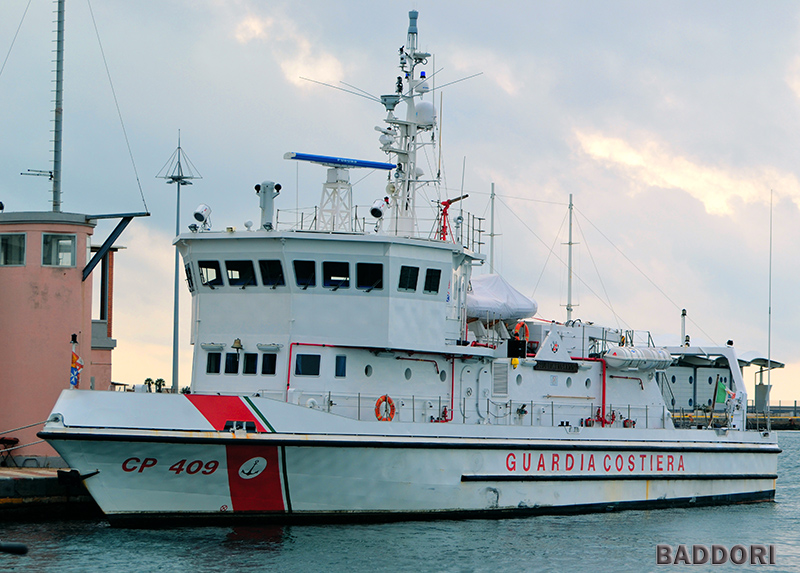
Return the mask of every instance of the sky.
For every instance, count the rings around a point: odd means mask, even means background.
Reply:
[[[482,75],[442,89],[434,102],[440,115],[444,184],[427,190],[420,203],[468,193],[463,209],[488,220],[491,183],[497,192],[494,268],[522,293],[536,298],[541,318],[565,320],[567,205],[573,195],[577,318],[608,326],[649,331],[657,344],[678,344],[681,308],[688,310],[687,332],[695,343],[734,343],[739,352],[757,351],[787,365],[772,373],[773,402],[800,400],[800,308],[796,303],[800,272],[796,253],[800,230],[800,3],[785,1],[762,3],[731,1],[478,2],[179,0],[68,0],[66,14],[63,176],[63,211],[94,214],[151,211],[151,217],[135,219],[118,242],[114,310],[114,380],[130,383],[171,375],[173,250],[176,202],[175,189],[156,177],[175,149],[178,137],[201,178],[182,191],[181,226],[185,230],[198,203],[211,205],[214,228],[237,227],[260,216],[253,184],[269,178],[285,187],[275,204],[285,219],[318,203],[325,168],[283,160],[283,153],[291,151],[385,161],[373,126],[383,125],[384,108],[366,99],[301,79],[308,78],[346,88],[342,81],[374,95],[394,92],[398,48],[406,42],[409,9],[419,10],[419,47],[433,54],[439,85],[477,74]],[[50,189],[45,178],[19,176],[26,169],[49,169],[51,155],[54,1],[4,0],[0,6],[0,197],[7,211],[50,210]],[[355,203],[365,206],[383,195],[383,177],[376,173],[353,173]],[[192,347],[188,344],[189,294],[181,293],[181,387],[189,384]],[[422,163],[428,173],[435,172],[439,156],[430,153]],[[114,224],[101,222],[94,240],[99,245]],[[432,211],[424,210],[421,226],[426,231]],[[752,397],[753,368],[745,374]]]

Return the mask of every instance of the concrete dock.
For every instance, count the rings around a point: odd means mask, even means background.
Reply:
[[[73,519],[102,517],[102,512],[88,493],[82,483],[69,479],[68,470],[61,470],[46,468],[10,468],[0,467],[0,521],[14,521],[50,519]]]

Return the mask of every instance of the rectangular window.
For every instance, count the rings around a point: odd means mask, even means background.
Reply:
[[[276,375],[276,369],[277,355],[273,353],[262,353],[262,364],[261,375]]]
[[[239,370],[239,352],[234,352],[232,353],[226,353],[225,366],[225,374],[238,374]]]
[[[42,266],[73,267],[76,265],[76,235],[71,235],[51,234],[43,233],[42,254]]]
[[[374,289],[383,289],[382,279],[383,277],[383,265],[378,263],[357,263],[356,267],[357,275],[357,289],[365,289],[367,293]]]
[[[248,374],[253,375],[257,374],[257,369],[258,353],[244,353],[243,374]]]
[[[340,378],[344,378],[346,375],[346,355],[337,355],[335,358],[335,377]]]
[[[316,284],[315,271],[315,261],[297,260],[293,261],[296,278],[297,286],[302,287],[304,290],[310,287],[314,287]]]
[[[340,288],[349,288],[349,263],[345,262],[323,262],[323,286],[330,288],[334,291]]]
[[[278,286],[285,286],[285,280],[282,269],[282,265],[280,260],[260,260],[259,264],[263,285],[275,288]]]
[[[441,270],[439,269],[427,269],[423,293],[428,294],[437,294],[440,288]]]
[[[414,292],[416,291],[419,272],[419,267],[401,266],[400,273],[400,278],[398,286],[398,291]]]
[[[224,285],[220,269],[219,261],[199,261],[198,265],[200,272],[201,284],[209,287],[222,286]]]
[[[320,372],[320,355],[302,354],[298,354],[296,358],[295,375],[300,376],[318,376]]]
[[[209,374],[219,374],[221,366],[221,352],[209,352],[207,356],[207,367],[206,372]]]
[[[191,268],[191,265],[187,263],[185,266],[185,271],[187,284],[190,292],[194,292],[194,281]]]
[[[0,237],[0,266],[21,266],[25,265],[26,234],[2,234]]]
[[[241,260],[237,261],[225,261],[229,286],[239,286],[243,288],[247,286],[257,286],[256,278],[252,261],[246,260]]]

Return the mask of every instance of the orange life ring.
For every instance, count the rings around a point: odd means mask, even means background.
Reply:
[[[382,395],[377,401],[375,407],[375,415],[378,421],[392,421],[395,415],[396,409],[393,400],[387,395]]]
[[[519,321],[516,325],[513,333],[516,338],[519,339],[520,330],[524,328],[524,341],[528,341],[530,337],[529,329],[528,324],[523,321]]]

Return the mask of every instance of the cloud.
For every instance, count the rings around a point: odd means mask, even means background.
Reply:
[[[241,43],[245,44],[257,39],[267,39],[267,31],[273,26],[273,19],[269,18],[260,18],[253,16],[248,16],[237,25],[235,35],[236,39]]]
[[[501,57],[490,51],[484,51],[466,50],[459,48],[445,51],[454,54],[452,57],[455,68],[460,71],[467,72],[471,75],[477,70],[481,71],[505,93],[513,97],[518,95],[522,89],[522,83],[519,78],[519,73],[513,65],[509,63],[507,57]]]
[[[345,75],[342,63],[333,55],[323,50],[298,31],[297,25],[291,20],[283,19],[277,27],[273,18],[248,15],[236,25],[235,37],[242,45],[254,42],[270,42],[273,56],[278,63],[286,79],[297,86],[308,86],[312,85],[300,78],[305,77],[328,83],[337,81]]]
[[[800,97],[800,56],[796,56],[791,62],[787,70],[785,80],[790,88],[799,99]]]
[[[800,184],[794,174],[781,172],[774,167],[758,167],[747,169],[724,168],[700,164],[685,157],[671,153],[655,140],[651,139],[639,144],[634,144],[625,140],[576,130],[575,134],[582,151],[594,159],[623,171],[635,183],[641,186],[681,189],[703,203],[707,213],[717,215],[731,215],[733,211],[731,204],[736,200],[746,203],[768,202],[770,189],[774,190],[776,195],[789,197],[800,207]]]

